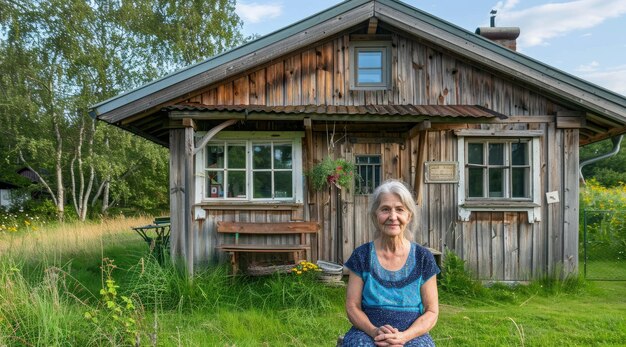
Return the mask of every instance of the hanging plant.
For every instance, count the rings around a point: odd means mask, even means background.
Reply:
[[[314,166],[308,173],[313,189],[320,191],[325,189],[333,185],[340,189],[345,188],[349,188],[353,183],[355,175],[355,164],[349,162],[342,158],[334,159],[327,157]]]

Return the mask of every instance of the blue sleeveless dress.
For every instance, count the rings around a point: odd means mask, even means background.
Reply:
[[[440,272],[432,254],[425,248],[412,242],[410,252],[404,267],[396,271],[390,271],[383,268],[380,264],[376,255],[373,242],[369,242],[357,248],[344,265],[363,279],[364,285],[362,293],[362,310],[376,327],[388,324],[402,331],[408,329],[419,316],[424,313],[420,290],[422,285],[429,279]],[[364,332],[353,327],[344,335],[343,346],[375,346],[372,338]],[[405,346],[434,346],[434,342],[428,333],[406,342]]]

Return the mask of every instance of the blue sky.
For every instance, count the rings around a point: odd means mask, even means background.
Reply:
[[[626,0],[562,0],[558,1],[542,0],[403,0],[408,4],[473,32],[479,26],[488,26],[491,9],[497,9],[496,26],[517,26],[521,28],[521,34],[518,40],[518,51],[526,55],[615,92],[626,96]],[[341,0],[238,0],[237,5],[237,12],[244,22],[244,35],[256,34],[265,35],[337,4]]]

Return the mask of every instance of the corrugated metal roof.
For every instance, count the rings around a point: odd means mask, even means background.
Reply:
[[[242,105],[213,105],[191,104],[178,104],[165,107],[164,110],[171,111],[214,112],[223,112],[246,113],[302,114],[345,115],[366,115],[389,116],[415,116],[438,117],[461,117],[484,118],[494,118],[507,119],[505,115],[493,111],[481,106],[475,105],[379,105],[353,106],[311,105],[287,106]]]

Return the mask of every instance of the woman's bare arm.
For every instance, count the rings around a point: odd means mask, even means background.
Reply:
[[[350,271],[347,289],[346,304],[346,310],[348,318],[355,328],[363,331],[372,337],[374,337],[379,333],[379,329],[373,325],[363,311],[361,306],[362,294],[364,283],[361,277]]]

